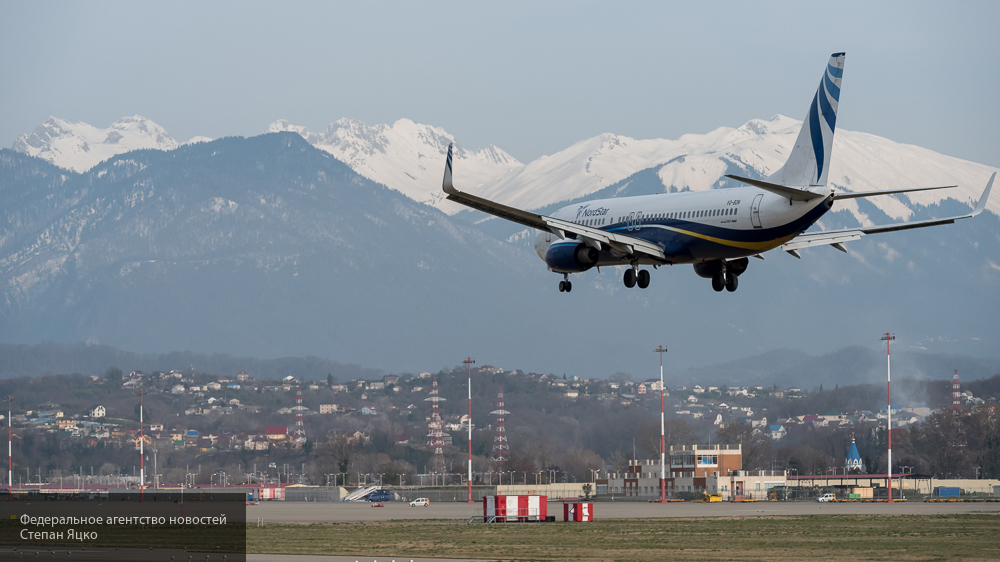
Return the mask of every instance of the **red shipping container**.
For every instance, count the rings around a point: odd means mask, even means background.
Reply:
[[[483,499],[484,521],[503,522],[545,521],[547,514],[547,496],[485,496]]]
[[[588,502],[586,503],[581,502],[579,503],[564,503],[564,521],[574,521],[578,522],[587,521],[593,521],[593,503]]]

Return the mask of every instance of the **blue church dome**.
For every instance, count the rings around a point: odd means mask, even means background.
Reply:
[[[845,466],[848,471],[856,469],[860,470],[862,473],[866,473],[866,469],[858,451],[854,438],[852,436],[852,441],[846,461]]]

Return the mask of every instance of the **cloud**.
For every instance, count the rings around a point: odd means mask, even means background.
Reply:
[[[896,258],[900,257],[899,252],[894,249],[884,242],[880,242],[877,246],[885,252],[885,258],[887,262],[892,263]]]

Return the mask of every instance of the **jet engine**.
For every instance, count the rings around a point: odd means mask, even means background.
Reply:
[[[575,244],[557,243],[549,246],[545,253],[545,262],[551,270],[562,273],[573,273],[587,271],[597,264],[599,256],[599,250],[581,243]]]

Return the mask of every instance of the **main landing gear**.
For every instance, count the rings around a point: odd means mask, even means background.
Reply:
[[[738,277],[746,271],[749,261],[746,257],[729,260],[712,260],[693,263],[695,272],[701,277],[711,279],[713,289],[717,292],[725,290],[732,292],[736,291],[739,283]]]
[[[738,276],[732,272],[724,271],[720,271],[713,276],[712,281],[712,287],[716,292],[720,292],[724,289],[730,292],[734,292],[738,287]]]
[[[648,270],[638,270],[638,265],[634,265],[625,271],[623,280],[624,284],[627,288],[631,288],[637,285],[642,289],[648,288],[650,280],[650,275]]]
[[[558,286],[560,292],[570,292],[572,289],[572,283],[568,279],[568,274],[564,274],[564,280],[560,281]]]

